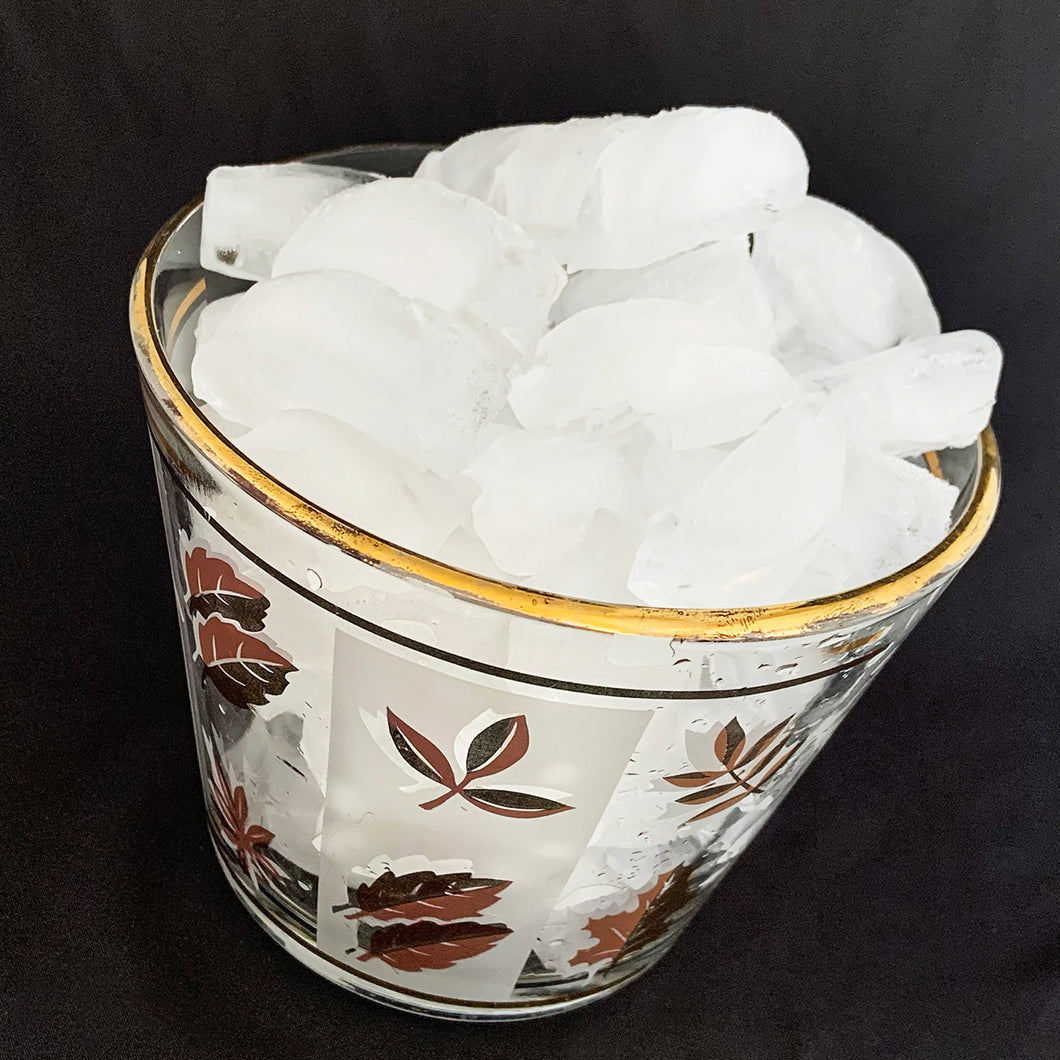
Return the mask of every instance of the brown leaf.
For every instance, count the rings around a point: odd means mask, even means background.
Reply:
[[[666,875],[663,887],[627,939],[619,956],[634,952],[664,936],[671,924],[674,917],[691,903],[695,897],[690,887],[693,865],[681,864]]]
[[[748,752],[741,757],[740,766],[753,761],[770,746],[776,738],[788,725],[795,716],[793,714],[771,729],[767,733],[754,743]]]
[[[720,762],[725,766],[729,766],[735,761],[743,747],[745,739],[745,733],[735,716],[719,733],[715,742],[715,753]]]
[[[244,832],[246,839],[250,844],[257,845],[264,845],[269,843],[274,837],[274,833],[260,825],[251,825]]]
[[[264,619],[270,602],[257,588],[239,578],[232,566],[222,558],[210,556],[203,547],[198,547],[185,554],[185,571],[189,593],[188,607],[191,614],[207,618],[213,614],[235,621],[247,631],[257,632],[264,628]]]
[[[670,873],[661,874],[650,888],[638,895],[637,906],[631,911],[604,915],[590,920],[586,926],[595,941],[591,947],[581,951],[570,961],[571,965],[591,965],[603,960],[615,960],[650,905],[663,888]]]
[[[377,957],[400,971],[415,972],[427,969],[447,969],[461,961],[478,955],[490,949],[501,939],[511,933],[511,929],[502,923],[486,924],[464,921],[440,924],[429,921],[420,921],[413,924],[393,924],[379,929],[363,922],[358,932],[358,946],[365,951],[358,957],[363,962]]]
[[[288,685],[287,675],[298,670],[288,659],[274,650],[267,644],[215,615],[197,628],[199,649],[204,665],[204,678],[209,679],[228,702],[240,708],[266,704],[268,696],[279,696]]]
[[[793,747],[774,764],[760,779],[759,784],[763,784],[787,762],[796,751],[798,747]]]
[[[496,774],[513,765],[524,757],[529,747],[529,733],[525,715],[501,719],[485,728],[474,737],[467,752],[466,763],[467,774],[465,782]]]
[[[726,775],[728,771],[723,769],[714,771],[697,771],[664,778],[666,782],[679,787],[697,787]]]
[[[510,885],[510,881],[473,878],[470,872],[439,874],[426,870],[397,876],[389,869],[370,884],[363,884],[349,891],[350,904],[332,907],[335,913],[353,909],[345,918],[352,920],[368,916],[381,921],[427,917],[443,921],[451,921],[476,916],[499,900],[500,893]]]
[[[696,805],[716,799],[734,789],[743,786],[737,781],[719,785],[712,785],[700,791],[688,794],[677,799],[676,802],[680,804]]]
[[[461,793],[464,798],[480,808],[498,815],[517,818],[533,818],[547,816],[572,809],[572,806],[531,794],[500,789],[464,789]]]
[[[457,784],[452,769],[445,755],[434,743],[396,715],[392,710],[387,708],[387,720],[391,738],[400,755],[413,769],[432,780],[450,789],[451,795]]]
[[[760,773],[785,749],[785,742],[777,744],[758,760],[756,764],[745,774],[745,778],[749,783]],[[761,780],[757,781],[760,785]]]
[[[692,870],[691,865],[682,865],[661,874],[652,886],[639,896],[636,908],[632,912],[612,914],[591,920],[587,926],[595,941],[592,947],[577,954],[570,964],[593,964],[602,960],[616,961],[620,957],[640,949],[666,934],[673,917],[693,899],[689,886]]]
[[[719,803],[689,819],[686,824],[703,819],[724,811],[742,800],[750,793],[745,790],[734,796]]]

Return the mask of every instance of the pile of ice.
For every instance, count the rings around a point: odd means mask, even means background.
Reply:
[[[614,602],[705,608],[765,604],[844,591],[902,568],[938,544],[950,527],[957,490],[925,466],[924,453],[971,444],[990,418],[1002,358],[995,340],[977,331],[941,332],[922,274],[899,246],[841,207],[807,195],[808,165],[798,140],[779,119],[749,109],[688,107],[647,118],[620,116],[480,131],[424,158],[415,178],[384,178],[339,168],[300,164],[218,168],[207,180],[201,253],[203,267],[255,281],[248,291],[210,303],[200,316],[191,378],[205,412],[246,455],[298,493],[380,537],[463,568],[557,592]]]

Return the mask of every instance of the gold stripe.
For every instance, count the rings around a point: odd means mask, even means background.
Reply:
[[[934,476],[945,481],[945,476],[943,472],[937,452],[933,449],[924,454],[925,461],[928,469]]]
[[[168,329],[175,334],[185,316],[199,297],[205,292],[206,284],[205,278],[201,277],[189,290],[175,311]]]
[[[178,383],[163,354],[158,323],[154,316],[153,290],[160,257],[168,238],[201,205],[201,196],[180,210],[155,236],[136,269],[130,296],[130,324],[143,369],[163,392],[168,413],[188,441],[233,482],[290,523],[366,563],[434,584],[461,598],[547,622],[594,631],[688,639],[719,640],[792,637],[810,633],[837,622],[849,622],[890,610],[936,581],[964,561],[983,539],[995,515],[1000,493],[1000,468],[996,439],[988,426],[979,437],[981,468],[975,491],[961,519],[941,543],[914,563],[889,576],[852,591],[812,600],[761,607],[716,610],[617,605],[560,596],[463,571],[390,543],[332,515],[269,476],[224,439],[203,416]]]

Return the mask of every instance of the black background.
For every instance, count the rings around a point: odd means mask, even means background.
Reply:
[[[640,0],[521,4],[508,0],[131,2],[6,2],[2,11],[0,293],[4,545],[0,861],[0,1053],[14,1057],[234,1057],[891,1058],[1052,1058],[1060,1055],[1058,658],[1057,345],[1060,24],[1054,0],[823,0],[811,2]],[[923,267],[947,328],[980,327],[998,336],[1008,356],[996,420],[1006,474],[1001,515],[985,545],[866,696],[674,951],[655,972],[607,1001],[551,1022],[487,1027],[435,1024],[361,1001],[313,976],[267,939],[231,896],[207,846],[168,572],[125,313],[127,285],[140,249],[216,164],[261,161],[358,141],[441,141],[480,126],[624,110],[645,112],[690,102],[751,104],[778,112],[801,136],[812,163],[812,190],[855,209],[904,244]]]

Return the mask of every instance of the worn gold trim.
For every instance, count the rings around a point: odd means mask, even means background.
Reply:
[[[463,598],[516,614],[562,625],[601,632],[712,640],[794,637],[837,622],[849,622],[895,608],[960,565],[982,541],[995,515],[1000,495],[1000,468],[996,439],[988,426],[979,437],[980,472],[975,491],[958,523],[938,546],[914,563],[891,575],[846,593],[811,600],[760,607],[715,610],[616,605],[556,595],[470,573],[410,551],[337,518],[275,480],[239,452],[204,417],[180,385],[165,358],[153,309],[153,291],[160,256],[169,237],[202,204],[201,196],[181,209],[153,238],[135,272],[130,295],[130,323],[142,370],[162,396],[166,410],[190,444],[242,489],[290,523],[366,563],[426,581]]]

